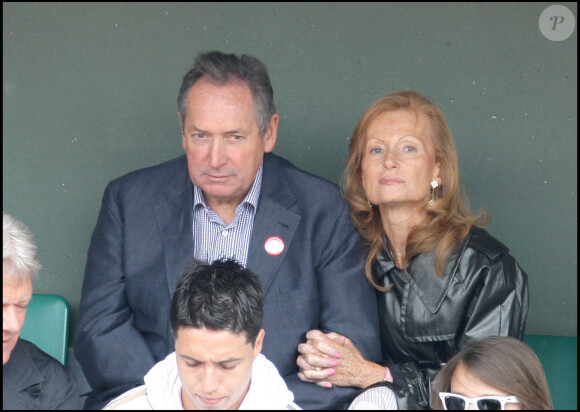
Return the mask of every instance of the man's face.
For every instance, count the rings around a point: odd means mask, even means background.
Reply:
[[[224,204],[236,207],[249,191],[262,162],[264,153],[271,152],[275,145],[278,121],[278,115],[274,115],[264,136],[261,136],[251,92],[248,86],[239,82],[231,82],[225,85],[215,85],[203,78],[191,88],[186,98],[186,115],[182,127],[182,144],[187,156],[189,174],[192,182],[202,190],[207,204],[214,209]]]
[[[16,344],[25,321],[26,311],[28,305],[32,297],[32,281],[27,279],[23,281],[13,279],[9,280],[3,279],[3,366],[7,363]]]
[[[179,373],[182,384],[182,391],[181,396],[184,409],[189,410],[227,409],[232,410],[238,409],[244,398],[249,388],[253,360],[260,354],[265,333],[263,329],[259,333],[254,346],[246,340],[246,333],[235,334],[229,331],[214,331],[203,328],[179,327],[175,341],[175,348]]]

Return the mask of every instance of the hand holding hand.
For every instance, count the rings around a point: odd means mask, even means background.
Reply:
[[[298,376],[302,381],[315,383],[320,386],[328,388],[332,387],[332,384],[326,379],[336,372],[332,368],[338,364],[335,356],[341,356],[334,348],[326,343],[324,339],[329,339],[323,332],[316,330],[312,330],[307,333],[307,342],[299,345],[298,350],[300,354],[297,359],[297,364],[300,369]]]
[[[340,386],[348,386],[365,387],[371,384],[382,380],[385,373],[384,367],[365,360],[363,356],[350,339],[335,332],[326,333],[316,330],[311,330],[306,334],[307,342],[299,345],[298,350],[301,354],[297,360],[300,371],[298,375],[300,379],[306,382],[314,382],[321,387],[330,387],[334,384]]]

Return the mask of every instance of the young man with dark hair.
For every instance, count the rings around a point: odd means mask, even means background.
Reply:
[[[261,354],[265,333],[262,327],[264,300],[260,282],[256,275],[232,260],[218,260],[211,264],[193,261],[187,266],[178,283],[171,303],[170,320],[175,342],[175,351],[153,367],[144,378],[145,384],[123,394],[109,403],[105,409],[183,409],[187,410],[208,409],[300,409],[293,401],[294,397],[287,387],[275,366]]]

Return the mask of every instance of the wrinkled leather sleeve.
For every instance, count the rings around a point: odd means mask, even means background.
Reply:
[[[528,287],[527,276],[515,260],[507,253],[503,253],[486,269],[487,273],[482,282],[481,288],[476,299],[468,306],[467,322],[463,335],[459,337],[458,350],[473,343],[482,338],[495,335],[502,336],[511,336],[519,339],[523,338],[525,323],[528,311]]]

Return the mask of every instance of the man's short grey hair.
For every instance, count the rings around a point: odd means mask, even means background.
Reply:
[[[253,56],[228,54],[217,51],[213,51],[200,54],[196,57],[194,67],[184,75],[178,98],[178,108],[181,119],[182,133],[183,131],[187,109],[187,96],[192,87],[201,79],[206,79],[214,84],[222,86],[234,82],[240,82],[248,86],[253,96],[255,112],[261,136],[264,137],[272,117],[276,112],[274,103],[273,90],[266,66],[259,60]]]
[[[41,267],[36,257],[37,251],[37,247],[32,234],[28,228],[22,223],[6,213],[3,213],[3,280],[18,279],[22,281],[30,280],[31,281],[36,278]]]

